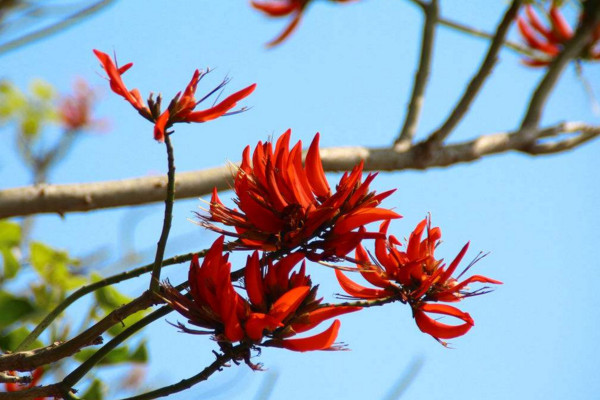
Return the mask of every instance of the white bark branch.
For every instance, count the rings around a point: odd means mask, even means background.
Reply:
[[[523,144],[521,131],[489,134],[463,143],[448,145],[433,149],[425,145],[417,144],[409,149],[400,151],[389,148],[345,147],[323,148],[321,152],[325,171],[344,171],[350,169],[363,159],[366,171],[397,171],[409,169],[425,169],[435,167],[445,167],[460,163],[475,161],[485,156],[511,151],[518,151],[533,155],[540,155],[565,151],[573,148],[600,135],[600,127],[587,125],[583,123],[570,122],[535,131],[535,139]],[[45,213],[57,213],[61,215],[70,212],[77,212],[116,207],[138,205],[163,201],[166,182],[166,177],[146,177],[94,183],[58,185],[40,185],[7,189],[0,192],[0,218],[4,218]],[[214,186],[221,190],[228,190],[232,177],[232,166],[180,173],[176,177],[176,198],[191,198],[210,194]],[[539,142],[540,138],[556,137],[565,133],[579,133],[563,140]]]

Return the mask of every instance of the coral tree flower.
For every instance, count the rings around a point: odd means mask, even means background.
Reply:
[[[367,232],[362,226],[372,222],[400,218],[394,211],[378,207],[383,199],[389,196],[394,190],[378,194],[369,191],[369,185],[377,174],[370,174],[362,181],[362,162],[349,173],[345,173],[340,180],[335,192],[331,191],[325,176],[319,152],[319,133],[315,136],[306,155],[305,165],[302,165],[302,145],[300,141],[289,151],[290,133],[289,129],[278,139],[274,149],[271,142],[259,142],[251,156],[249,146],[244,149],[241,165],[238,169],[233,187],[237,197],[234,201],[240,210],[228,208],[221,202],[215,188],[210,203],[209,215],[200,215],[202,225],[217,232],[237,237],[242,248],[269,251],[291,251],[298,248],[313,261],[342,257],[355,248],[361,240],[380,235]],[[235,227],[235,232],[226,231],[215,226],[213,222]]]
[[[528,46],[537,53],[533,58],[527,58],[523,60],[524,64],[535,67],[547,66],[555,56],[559,54],[565,43],[573,37],[574,32],[560,11],[557,5],[553,3],[546,16],[550,23],[549,27],[544,24],[539,16],[531,5],[526,6],[525,11],[525,16],[521,15],[517,20],[517,25],[520,32]],[[583,50],[579,57],[588,60],[600,60],[600,25],[598,25],[593,34],[591,41]]]
[[[63,125],[68,129],[74,131],[89,128],[98,125],[98,121],[93,120],[91,115],[93,106],[95,102],[96,98],[94,91],[90,88],[86,82],[82,80],[77,80],[74,85],[74,94],[63,97],[58,109],[59,117]]]
[[[311,1],[312,0],[268,0],[264,1],[251,1],[252,6],[256,9],[271,17],[276,18],[291,16],[292,19],[285,29],[274,39],[267,44],[268,47],[272,47],[277,45],[284,41],[295,30],[299,23],[303,13]],[[357,0],[329,0],[333,2],[344,3]]]
[[[320,306],[321,300],[316,298],[317,287],[313,287],[309,276],[305,275],[305,264],[296,272],[291,271],[305,257],[298,252],[282,258],[276,263],[260,259],[256,251],[248,258],[245,270],[245,289],[248,299],[241,296],[233,287],[230,276],[231,265],[228,261],[228,256],[222,254],[224,237],[220,236],[214,243],[206,255],[201,266],[197,256],[192,261],[189,272],[190,296],[183,295],[166,283],[164,297],[169,305],[188,319],[189,323],[210,330],[202,331],[190,329],[179,323],[179,326],[184,332],[206,334],[214,334],[217,340],[228,342],[244,342],[254,345],[280,347],[296,351],[305,351],[335,349],[334,343],[341,323],[336,319],[330,327],[321,333],[305,338],[289,338],[295,335],[312,329],[324,321],[343,314],[360,310],[360,307],[342,306]]]
[[[201,78],[209,72],[196,70],[191,80],[183,92],[179,92],[171,101],[167,109],[161,113],[160,106],[160,95],[155,102],[151,94],[146,105],[137,89],[129,90],[122,81],[122,75],[134,64],[130,63],[118,68],[109,55],[97,50],[93,50],[108,76],[112,91],[121,96],[127,101],[145,118],[155,123],[154,138],[160,142],[164,141],[165,131],[175,123],[184,122],[190,123],[194,122],[203,123],[227,115],[233,114],[243,110],[228,112],[236,106],[238,101],[242,100],[254,91],[256,84],[251,85],[229,96],[208,109],[202,110],[194,110],[200,103],[224,87],[228,83],[227,79],[197,102],[195,95],[197,85]]]
[[[468,243],[448,266],[435,258],[434,252],[441,239],[441,230],[437,227],[432,228],[429,219],[423,219],[411,234],[405,251],[399,250],[400,242],[393,236],[375,239],[375,265],[371,262],[367,253],[363,247],[359,246],[356,251],[356,259],[360,262],[357,266],[363,277],[376,288],[365,287],[354,282],[336,268],[336,275],[343,290],[351,296],[360,299],[395,299],[408,304],[412,307],[414,318],[420,330],[429,334],[445,345],[441,339],[450,339],[466,334],[474,324],[470,315],[454,307],[436,302],[457,302],[467,297],[486,293],[490,290],[486,287],[471,292],[467,286],[472,283],[480,283],[501,284],[501,282],[479,275],[474,275],[460,282],[457,280],[474,264],[472,263],[456,278],[451,277],[468,249]],[[450,325],[439,322],[429,316],[430,313],[452,316],[463,322],[458,325]],[[380,233],[387,235],[389,220],[381,224]],[[422,236],[426,230],[428,236],[421,241]]]

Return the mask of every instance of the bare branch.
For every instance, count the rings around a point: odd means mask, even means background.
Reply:
[[[600,135],[600,127],[584,127],[578,131],[576,136],[557,141],[538,143],[532,145],[526,148],[525,151],[530,154],[535,155],[550,154],[557,153],[572,149],[586,142],[591,140]]]
[[[479,69],[466,88],[460,100],[442,126],[435,131],[431,135],[428,140],[429,144],[438,145],[444,141],[464,116],[486,80],[496,63],[498,54],[501,48],[510,26],[515,18],[522,3],[522,0],[514,0],[504,15],[497,29],[488,51]]]
[[[0,45],[0,55],[1,55],[15,49],[45,38],[57,33],[80,22],[89,16],[112,4],[116,0],[101,0],[75,13],[52,25],[25,35]]]
[[[157,302],[156,298],[149,292],[145,292],[144,294],[127,304],[113,311],[96,324],[69,341],[54,344],[50,346],[34,350],[15,353],[11,353],[0,356],[0,371],[12,370],[21,371],[30,371],[40,366],[49,364],[70,356],[78,352],[81,348],[92,345],[99,344],[102,342],[101,334],[114,325],[123,321],[126,317],[149,307]]]
[[[402,151],[389,148],[339,147],[321,149],[321,156],[325,170],[330,172],[348,170],[363,160],[365,171],[397,171],[411,169],[421,170],[436,167],[447,167],[455,164],[474,161],[488,155],[511,151],[528,152],[526,147],[534,142],[535,138],[547,136],[549,131],[556,135],[562,132],[574,132],[574,126],[577,130],[597,129],[597,127],[572,122],[557,125],[549,128],[533,130],[534,139],[523,143],[521,131],[488,134],[466,142],[444,146],[427,152],[422,144]],[[150,177],[125,180],[69,185],[48,185],[17,188],[0,191],[0,218],[46,213],[64,213],[143,204],[164,201],[164,190],[166,183],[166,177]],[[176,176],[176,190],[177,198],[187,198],[203,196],[211,193],[214,186],[221,191],[229,188],[228,178],[232,178],[230,166],[198,171],[181,173]]]
[[[436,27],[439,14],[439,9],[437,0],[433,0],[428,4],[422,5],[425,17],[423,29],[420,59],[416,74],[415,75],[413,89],[405,120],[399,136],[395,142],[395,146],[409,146],[412,142],[418,126],[419,117],[424,103],[425,97],[424,95],[430,72],[432,59],[432,54]]]
[[[468,26],[442,17],[438,19],[440,25],[477,37],[491,40],[494,39],[495,35]],[[504,41],[502,45],[515,52],[523,55],[530,56],[534,55],[532,51],[526,47],[514,42],[508,41]]]
[[[575,34],[571,40],[565,44],[564,48],[559,55],[555,57],[549,66],[545,75],[532,95],[528,108],[523,118],[520,130],[523,131],[523,144],[535,137],[535,129],[538,125],[541,119],[543,109],[549,96],[563,71],[569,62],[580,54],[583,48],[588,44],[596,28],[600,22],[600,3],[596,1],[585,1],[584,17],[577,29]]]

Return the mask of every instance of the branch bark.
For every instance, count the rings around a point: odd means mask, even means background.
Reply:
[[[466,142],[443,146],[427,153],[419,144],[405,150],[395,150],[390,148],[344,147],[325,148],[320,151],[325,170],[329,172],[349,170],[360,161],[365,161],[365,171],[384,171],[421,170],[436,167],[446,167],[461,163],[472,162],[489,155],[513,151],[536,155],[563,152],[598,136],[599,127],[577,122],[569,122],[542,129],[533,129],[533,139],[523,142],[521,131],[488,134]],[[167,181],[165,177],[151,177],[94,183],[59,185],[42,185],[8,189],[0,191],[0,218],[46,213],[57,213],[61,215],[66,213],[144,204],[164,201],[164,192]],[[214,186],[219,190],[229,189],[232,172],[232,167],[222,167],[198,171],[181,173],[176,176],[176,198],[191,198],[210,194]],[[577,142],[565,142],[561,145],[541,146],[535,142],[537,138],[559,135],[561,133],[572,133],[586,131],[585,140]]]

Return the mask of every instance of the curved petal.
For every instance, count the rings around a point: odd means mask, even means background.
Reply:
[[[427,333],[438,339],[449,339],[461,336],[465,334],[470,330],[474,323],[469,314],[461,311],[454,307],[446,305],[425,303],[418,308],[414,310],[414,317],[418,327],[422,332]],[[429,312],[453,316],[464,321],[464,324],[456,325],[449,325],[438,322],[425,314],[425,312]]]
[[[319,151],[319,143],[320,135],[318,132],[312,141],[306,156],[305,163],[305,168],[309,183],[314,193],[319,197],[330,197],[330,188],[326,179]]]
[[[335,320],[327,330],[319,334],[310,337],[297,339],[288,339],[280,341],[280,347],[282,347],[293,351],[297,351],[301,352],[317,350],[325,350],[330,348],[336,340],[341,323],[339,320]]]
[[[304,332],[314,328],[322,322],[331,318],[344,314],[362,310],[362,307],[350,306],[330,306],[326,307],[323,307],[309,313],[304,317],[299,319],[303,322],[298,322],[291,324],[292,329],[297,333]]]
[[[274,302],[268,314],[279,321],[282,321],[295,311],[309,293],[311,288],[308,286],[299,286],[301,287],[294,288],[288,291]]]
[[[390,292],[384,289],[378,289],[368,288],[360,285],[356,283],[348,278],[340,271],[336,268],[335,273],[341,288],[348,294],[353,297],[364,299],[376,299],[389,297],[391,294]]]

